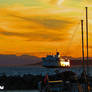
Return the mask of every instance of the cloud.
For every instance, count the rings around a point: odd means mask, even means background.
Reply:
[[[47,2],[51,3],[49,4],[61,5],[63,1],[64,3],[64,0],[63,0],[48,0]]]
[[[89,49],[92,49],[92,46],[90,44]]]
[[[20,1],[15,0],[14,1],[15,2],[20,5],[11,5],[9,4],[9,6],[4,8],[0,8],[0,37],[2,37],[2,39],[0,39],[0,43],[1,41],[2,43],[0,46],[2,53],[7,53],[2,51],[6,51],[13,51],[13,53],[19,52],[17,53],[34,52],[38,52],[45,51],[47,52],[53,49],[57,49],[55,48],[61,49],[62,47],[63,51],[64,53],[67,46],[69,48],[71,47],[73,52],[69,52],[68,54],[72,56],[77,56],[77,54],[81,52],[80,42],[81,38],[80,34],[82,33],[78,32],[81,30],[76,28],[78,30],[77,34],[74,29],[78,21],[80,22],[81,18],[80,0],[63,0],[65,1],[61,4],[61,1],[57,0],[28,0],[27,2],[24,0],[23,1],[19,0]],[[57,5],[58,1],[60,6],[61,5],[62,7],[58,7]],[[72,43],[68,44],[71,39],[72,41]],[[72,36],[73,32],[76,35]],[[7,2],[12,3],[14,2],[9,1]],[[91,14],[88,15],[91,16]],[[10,52],[11,55],[12,52]],[[72,40],[73,39],[74,37],[74,40]],[[29,5],[28,3],[29,1]],[[80,26],[79,24],[78,26]],[[6,46],[7,44],[7,48]]]
[[[64,2],[64,0],[58,0],[57,5],[61,5],[62,2]]]
[[[55,16],[52,17],[48,15],[49,16],[25,16],[21,15],[23,16],[16,14],[12,14],[15,12],[8,12],[7,18],[0,19],[3,20],[3,24],[1,21],[0,32],[0,34],[4,35],[10,38],[11,37],[18,37],[22,38],[21,37],[26,39],[26,41],[58,41],[62,40],[60,41],[64,41],[69,38],[70,32],[68,30],[72,28],[73,25],[75,25],[75,21],[73,19],[69,18],[67,18]]]
[[[73,24],[74,21],[68,19],[68,21],[66,17],[66,19],[61,19],[49,18],[49,16],[45,17],[37,16],[39,17],[31,17],[30,15],[30,18],[28,17],[19,16],[15,15],[10,15],[10,16],[21,19],[25,21],[29,21],[30,22],[31,21],[36,23],[41,24],[45,27],[47,28],[54,29],[52,30],[63,28],[61,29],[65,28],[68,24]],[[31,25],[30,24],[30,26],[31,26]]]
[[[30,32],[22,33],[15,32],[1,31],[0,29],[0,34],[6,36],[10,38],[11,37],[15,36],[16,37],[20,37],[21,38],[22,37],[27,39],[29,39],[25,41],[60,41],[60,40],[64,41],[65,39],[61,34],[61,37],[52,33],[52,34],[45,33],[47,34],[43,33],[45,32],[34,33],[36,32],[32,33]]]

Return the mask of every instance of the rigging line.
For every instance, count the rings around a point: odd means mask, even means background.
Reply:
[[[78,25],[80,25],[79,21],[73,32],[70,40],[69,39],[69,43],[68,43],[66,48],[65,55],[67,56],[68,51],[69,53],[70,47],[72,45],[72,41],[74,40],[75,35],[78,31],[80,26]],[[76,32],[76,30],[77,30],[77,31]]]

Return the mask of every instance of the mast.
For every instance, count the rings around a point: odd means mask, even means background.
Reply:
[[[84,7],[86,8],[86,38],[87,50],[87,74],[89,77],[89,64],[88,51],[88,7]],[[87,80],[87,92],[89,92],[88,87],[89,86],[88,81],[88,77]]]
[[[83,68],[83,72],[86,73],[85,67],[84,56],[84,42],[83,29],[83,20],[81,20],[81,26],[82,38],[82,62]]]
[[[85,92],[89,92],[88,87],[88,81],[86,75],[86,70],[84,58],[84,38],[83,33],[84,35],[83,28],[83,20],[81,20],[81,25],[82,37],[82,59],[83,69],[83,73],[84,77],[83,75],[85,82]]]
[[[88,7],[84,7],[86,8],[86,38],[87,50],[87,75],[89,75],[89,68],[88,63],[89,65],[88,54]]]

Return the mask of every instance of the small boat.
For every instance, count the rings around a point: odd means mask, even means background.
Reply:
[[[70,81],[56,80],[49,80],[47,76],[47,74],[43,81],[40,81],[39,84],[39,88],[40,92],[84,92],[80,90],[83,88],[77,83],[71,83]]]
[[[40,92],[61,92],[61,91],[64,86],[63,81],[61,80],[57,80],[51,81],[47,79],[47,75],[42,82],[41,80],[39,83],[39,88]]]

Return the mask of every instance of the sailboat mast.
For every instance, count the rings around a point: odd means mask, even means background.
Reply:
[[[88,62],[89,64],[88,57],[88,7],[84,7],[86,8],[86,38],[87,50],[87,74],[89,74],[89,69]]]
[[[82,38],[82,58],[83,70],[84,74],[85,72],[85,68],[84,55],[84,42],[83,29],[83,20],[81,20],[81,26]]]
[[[82,58],[83,70],[85,82],[85,92],[89,92],[88,87],[88,81],[86,75],[86,70],[84,58],[84,38],[83,33],[84,35],[83,28],[83,20],[81,20],[81,25],[82,37]]]

